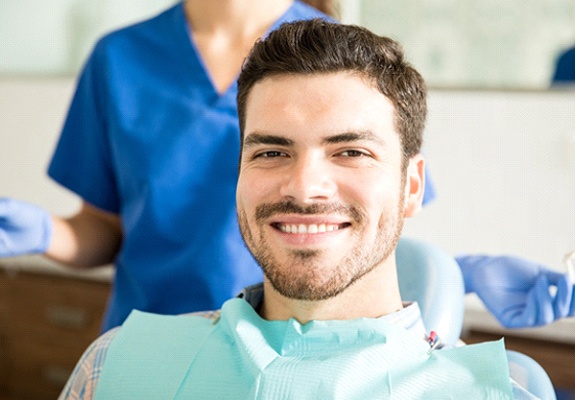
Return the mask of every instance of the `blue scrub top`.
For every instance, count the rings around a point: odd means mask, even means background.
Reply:
[[[218,309],[228,299],[240,292],[242,288],[262,280],[261,271],[243,244],[236,219],[235,196],[239,154],[239,133],[236,104],[237,86],[235,82],[224,94],[218,94],[190,37],[182,3],[151,19],[109,34],[97,44],[82,73],[58,144],[48,171],[52,178],[98,208],[120,214],[125,238],[116,261],[116,275],[103,327],[104,331],[121,324],[132,309],[164,314],[176,314],[200,310]],[[271,29],[286,21],[325,16],[307,5],[296,2]]]

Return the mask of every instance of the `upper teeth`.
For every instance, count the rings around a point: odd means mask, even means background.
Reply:
[[[297,225],[295,224],[290,224],[284,225],[280,225],[280,230],[287,233],[309,234],[322,233],[334,231],[339,229],[339,225],[327,224],[312,224],[308,225],[302,224]]]

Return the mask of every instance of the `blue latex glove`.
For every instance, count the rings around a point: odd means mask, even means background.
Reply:
[[[515,257],[505,256],[461,256],[456,258],[464,277],[466,292],[475,292],[483,302],[488,310],[497,318],[502,325],[508,328],[535,327],[548,324],[557,319],[575,316],[575,287],[566,274],[558,273],[536,263]],[[549,293],[550,286],[556,286],[557,290],[554,296]]]
[[[7,198],[0,198],[0,257],[4,257],[15,256],[24,254],[43,253],[46,251],[51,241],[53,232],[53,222],[51,217],[48,212],[37,206],[18,200]]]

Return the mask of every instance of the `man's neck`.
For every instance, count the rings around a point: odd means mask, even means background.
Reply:
[[[390,262],[386,261],[361,278],[337,296],[326,300],[316,301],[307,301],[290,299],[277,292],[268,280],[264,278],[264,300],[259,312],[262,318],[269,320],[286,320],[292,318],[303,324],[313,320],[345,320],[361,318],[375,318],[395,312],[402,308],[402,304],[397,277],[394,254],[387,258],[393,260]]]

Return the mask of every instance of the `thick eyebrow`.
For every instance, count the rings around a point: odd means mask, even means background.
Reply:
[[[322,140],[326,144],[333,144],[350,142],[365,141],[370,141],[378,143],[383,145],[383,140],[372,132],[370,131],[356,131],[352,132],[347,132],[326,137]]]
[[[280,136],[273,135],[269,134],[252,133],[244,139],[243,147],[247,148],[258,145],[268,145],[289,146],[293,146],[294,144],[293,140]]]

